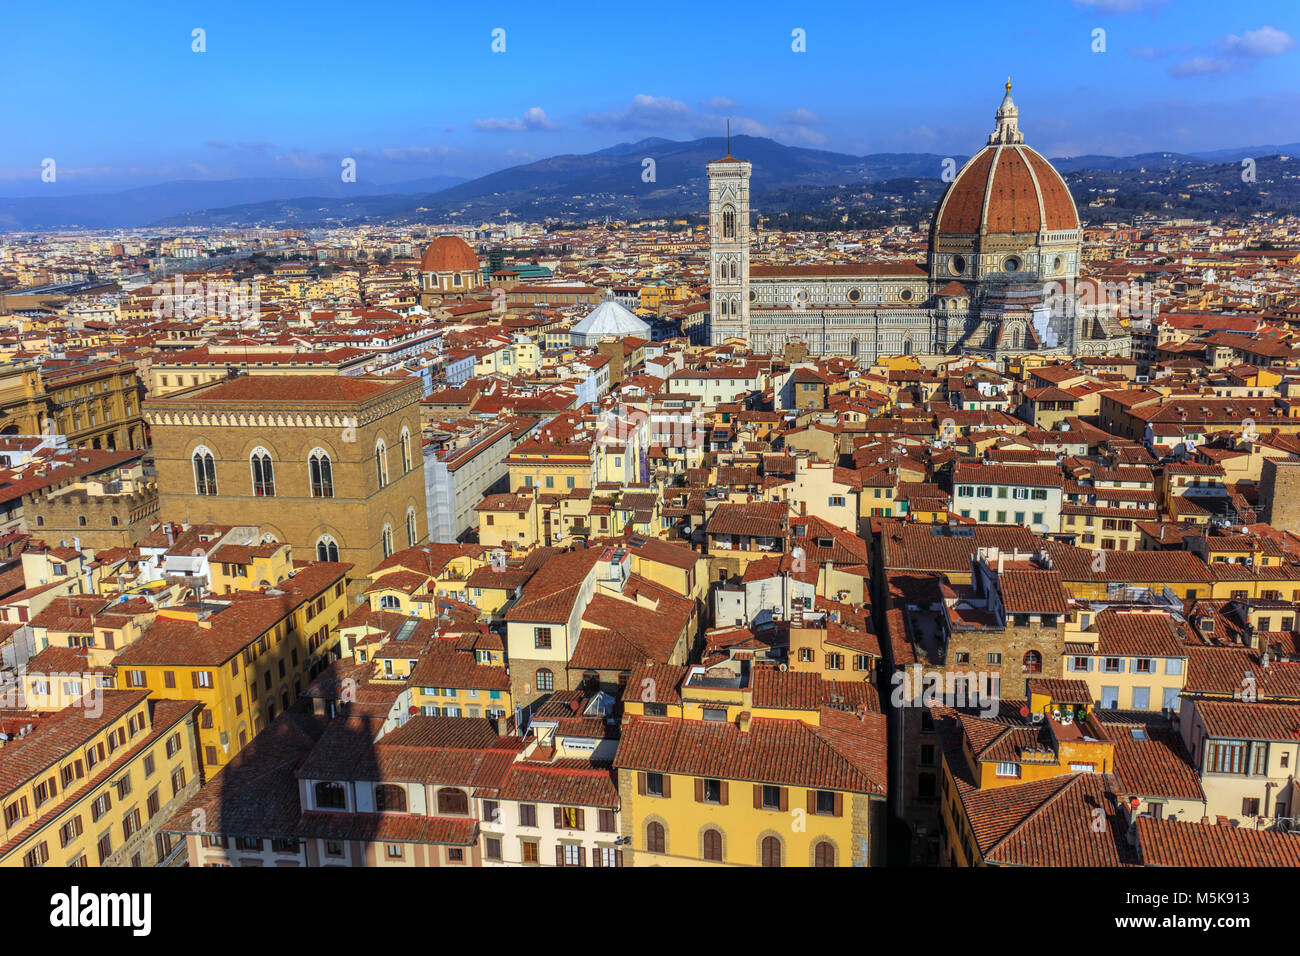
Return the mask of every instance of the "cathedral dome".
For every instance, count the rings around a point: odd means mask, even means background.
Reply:
[[[1004,235],[1031,235],[1041,232],[1077,231],[1079,220],[1073,200],[1063,179],[1045,158],[1024,143],[1018,128],[1018,111],[1011,99],[1009,81],[1006,94],[996,114],[997,125],[986,146],[968,161],[944,193],[932,222],[932,241],[941,237]]]
[[[426,247],[421,260],[420,271],[426,273],[441,273],[475,271],[479,269],[478,257],[469,245],[463,239],[453,236],[438,236]]]

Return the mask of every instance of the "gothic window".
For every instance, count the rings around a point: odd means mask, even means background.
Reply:
[[[211,451],[204,446],[199,446],[193,453],[192,458],[195,480],[196,494],[214,496],[218,493],[214,457]]]
[[[382,547],[384,558],[390,557],[393,553],[394,549],[393,544],[393,533],[391,525],[385,523],[382,533]]]
[[[311,496],[328,498],[333,497],[332,464],[329,454],[321,448],[315,448],[309,455],[309,473],[311,492]]]
[[[250,459],[253,494],[257,496],[275,496],[275,491],[272,458],[266,449],[260,446],[251,453]]]
[[[735,238],[736,233],[735,210],[730,206],[725,206],[722,212],[722,226],[723,238]]]
[[[733,280],[738,278],[738,266],[736,262],[732,262],[730,269],[730,276]]]
[[[379,439],[376,445],[374,455],[377,476],[378,488],[382,488],[386,486],[388,482],[388,473],[386,451],[386,445],[383,439]]]
[[[337,562],[339,559],[339,551],[337,543],[330,535],[324,535],[318,541],[316,545],[317,560],[325,562]]]
[[[401,450],[403,473],[405,474],[411,470],[411,436],[408,428],[404,426],[401,433]]]
[[[415,547],[417,540],[416,513],[414,507],[408,509],[406,520],[406,527],[409,547]]]
[[[1014,349],[1020,349],[1022,341],[1021,330],[1017,328],[1012,330],[1011,339],[1011,347]]]

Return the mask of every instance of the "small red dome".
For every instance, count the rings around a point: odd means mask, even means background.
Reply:
[[[422,257],[420,271],[436,273],[475,271],[479,269],[478,257],[470,246],[461,238],[454,236],[438,236],[426,248]]]

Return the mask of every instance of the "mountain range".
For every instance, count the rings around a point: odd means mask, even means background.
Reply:
[[[345,183],[338,180],[251,179],[173,182],[96,195],[0,199],[0,229],[21,230],[194,227],[351,224],[399,221],[418,223],[556,219],[573,221],[703,214],[707,195],[706,163],[727,153],[728,141],[715,137],[682,142],[659,138],[623,143],[586,154],[566,154],[504,169],[470,180],[441,177],[387,184]],[[945,184],[940,177],[946,157],[931,153],[880,153],[861,156],[785,145],[764,137],[736,136],[730,140],[731,153],[752,162],[751,203],[762,214],[813,214],[814,219],[849,221],[837,205],[865,212],[867,225],[889,215],[908,216],[931,206]],[[1258,158],[1300,152],[1300,143],[1188,153],[1157,152],[1123,157],[1092,155],[1051,159],[1070,184],[1081,207],[1103,178],[1112,197],[1132,194],[1137,207],[1177,209],[1161,202],[1162,195],[1184,196],[1204,180],[1231,182],[1243,156]],[[1294,189],[1273,189],[1263,208],[1294,208]],[[1240,201],[1226,204],[1240,213]],[[958,168],[967,157],[953,156]]]

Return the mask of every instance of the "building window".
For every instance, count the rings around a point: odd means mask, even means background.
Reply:
[[[214,496],[218,493],[215,471],[215,462],[213,454],[205,447],[201,446],[192,454],[192,459],[195,481],[196,494]]]
[[[397,785],[389,784],[381,784],[375,787],[375,807],[378,812],[406,812],[407,805],[405,792],[403,788]]]
[[[645,773],[645,790],[647,795],[658,797],[662,797],[666,796],[665,789],[665,779],[662,773],[652,772]]]
[[[393,553],[394,549],[393,542],[393,534],[391,525],[385,524],[381,535],[382,550],[384,558],[390,557]]]
[[[780,867],[782,864],[781,859],[782,849],[780,840],[774,836],[767,836],[762,843],[762,866],[767,867]]]
[[[1000,777],[1020,777],[1020,765],[1014,762],[999,762],[996,766],[996,775]]]
[[[722,232],[723,238],[735,238],[736,234],[736,216],[733,207],[729,206],[725,206],[722,211]]]
[[[552,671],[546,668],[540,668],[536,674],[536,690],[539,692],[549,692],[554,690],[554,676]]]
[[[814,854],[814,867],[835,867],[835,848],[833,844],[828,841],[823,840],[818,842],[815,847]]]
[[[550,649],[552,645],[552,637],[551,628],[547,627],[535,627],[534,631],[535,649]]]
[[[316,545],[317,560],[324,562],[337,562],[339,559],[339,551],[337,543],[330,536],[326,535],[320,538]]]
[[[648,852],[659,853],[665,853],[666,838],[664,826],[658,822],[650,822],[646,828],[646,848]]]
[[[417,542],[417,537],[416,514],[413,507],[408,509],[406,520],[406,526],[408,541],[408,547],[414,547]]]
[[[721,862],[723,858],[723,845],[722,834],[718,830],[710,828],[703,833],[703,858],[708,861]]]
[[[321,449],[314,449],[309,456],[309,477],[312,497],[333,497],[332,465],[329,454]]]
[[[403,475],[411,470],[411,436],[408,428],[404,426],[402,430],[400,439],[403,470]]]
[[[466,815],[469,811],[469,804],[468,797],[464,790],[456,788],[443,788],[438,791],[437,798],[438,814]]]
[[[259,447],[252,452],[250,458],[253,492],[254,496],[274,496],[275,492],[272,460],[270,454],[263,448]]]
[[[378,487],[383,489],[388,483],[388,473],[386,453],[386,446],[383,440],[379,439],[376,445],[374,455]]]
[[[346,809],[345,787],[341,784],[334,782],[318,782],[315,789],[317,808]]]

